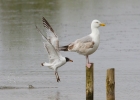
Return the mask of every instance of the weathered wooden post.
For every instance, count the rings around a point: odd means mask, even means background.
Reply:
[[[94,75],[93,77],[94,73],[94,65],[95,64],[91,63],[91,67],[89,68],[86,67],[86,100],[93,100],[94,96]]]
[[[111,69],[107,69],[106,80],[106,100],[115,100],[115,69],[113,68],[109,68]]]

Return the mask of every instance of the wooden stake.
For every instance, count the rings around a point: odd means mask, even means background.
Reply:
[[[91,67],[89,68],[86,67],[86,100],[93,100],[94,96],[93,98],[94,94],[94,75],[93,77],[94,73],[94,68],[93,63],[91,63]]]
[[[106,82],[106,100],[115,100],[115,69],[113,68],[109,68],[111,69],[107,69]]]

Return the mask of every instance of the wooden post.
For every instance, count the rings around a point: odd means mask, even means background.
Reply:
[[[109,68],[111,69],[107,69],[106,80],[106,100],[115,100],[115,69],[113,68]]]
[[[89,68],[86,67],[86,100],[93,100],[94,96],[93,98],[94,94],[94,75],[93,77],[94,73],[94,66],[93,65],[95,64],[91,63],[91,67]]]

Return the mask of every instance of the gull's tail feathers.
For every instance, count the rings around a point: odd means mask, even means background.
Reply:
[[[68,51],[68,45],[64,46],[59,47],[59,50],[62,51]]]

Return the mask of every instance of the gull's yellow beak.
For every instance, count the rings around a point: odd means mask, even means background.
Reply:
[[[69,60],[69,62],[73,62],[73,60]]]
[[[105,24],[103,23],[101,23],[100,26],[105,26]]]

